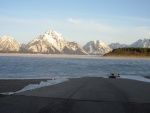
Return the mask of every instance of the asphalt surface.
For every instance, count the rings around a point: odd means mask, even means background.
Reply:
[[[47,79],[0,79],[0,92],[9,92],[13,91],[14,92],[20,90],[24,87],[28,85],[29,84],[38,84],[42,81],[47,81]]]
[[[132,80],[120,79],[114,79],[96,78],[90,77],[92,78],[82,78],[70,79],[70,81],[65,82],[55,85],[41,88],[33,90],[20,93],[15,95],[7,96],[0,98],[0,113],[150,113],[150,83],[141,82]]]

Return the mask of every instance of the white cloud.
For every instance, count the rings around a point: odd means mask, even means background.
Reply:
[[[82,22],[82,20],[80,19],[74,19],[70,18],[67,20],[71,23],[76,24],[81,24]]]
[[[137,40],[141,38],[150,38],[150,27],[145,26],[144,28],[143,26],[137,27],[128,25],[124,26],[121,26],[109,25],[105,23],[100,22],[96,20],[84,19],[72,19],[70,20],[74,20],[75,23],[79,23],[72,26],[69,26],[75,29],[76,30],[84,31],[82,32],[85,34],[90,34],[90,33],[94,35],[93,36],[91,39],[88,40],[93,40],[94,38],[98,38],[103,41],[108,43],[115,42],[125,43],[130,44]],[[98,33],[97,34],[93,34],[94,33]],[[77,21],[80,20],[79,22]],[[87,37],[86,35],[85,37]]]
[[[84,31],[86,32],[88,31],[92,33],[93,31],[95,32],[99,32],[99,34],[113,34],[118,33],[118,29],[119,30],[117,27],[105,24],[101,22],[96,21],[98,20],[86,19],[77,19],[69,18],[68,21],[69,22],[68,24],[67,22],[68,26],[72,27],[71,28],[71,29],[83,31],[84,33]],[[72,25],[72,22],[74,24]],[[70,22],[71,24],[70,24],[69,24]]]

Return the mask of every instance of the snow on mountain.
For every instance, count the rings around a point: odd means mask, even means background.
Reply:
[[[117,43],[112,43],[108,45],[110,48],[115,49],[120,48],[129,47],[129,45]]]
[[[83,48],[87,51],[87,53],[95,55],[94,54],[100,55],[98,54],[102,54],[102,55],[111,51],[112,49],[107,45],[101,41],[97,40],[93,41],[91,41],[86,44]]]
[[[55,54],[61,53],[61,51],[64,47],[65,46],[67,45],[67,41],[63,38],[61,34],[60,34],[55,31],[49,31],[45,32],[42,36],[41,34],[38,38],[36,38],[27,44],[27,50],[31,52],[42,53],[57,53]]]
[[[27,49],[29,52],[42,53],[58,54],[87,54],[81,46],[74,42],[69,42],[64,39],[61,34],[60,34],[55,31],[49,31],[45,32],[42,36],[41,34],[38,38],[36,38],[29,43],[28,42]]]
[[[134,44],[129,45],[117,43],[113,43],[109,44],[109,48],[110,47],[113,49],[121,48],[128,47],[133,47],[138,48],[136,47],[145,48],[150,48],[150,39],[145,39],[147,38],[143,39],[140,39],[133,43]]]
[[[150,39],[145,39],[147,38],[143,39],[140,39],[132,44],[131,43],[131,47],[139,47],[146,48],[150,48]]]
[[[67,46],[64,47],[63,52],[66,54],[75,54],[84,55],[88,55],[88,53],[76,42],[68,42]]]
[[[13,37],[8,36],[4,36],[0,38],[0,51],[3,52],[18,52],[20,48],[20,44],[14,39],[13,38]]]
[[[30,43],[28,44],[26,49],[30,52],[37,53],[60,53],[60,51],[54,47],[51,43],[48,42],[50,41],[40,39],[36,40],[35,39]]]

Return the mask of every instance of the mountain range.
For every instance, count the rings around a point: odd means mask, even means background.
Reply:
[[[145,39],[147,38],[143,39],[140,39],[130,45],[123,44],[117,43],[113,43],[109,44],[109,47],[113,49],[122,48],[128,47],[139,48],[150,48],[150,39]]]
[[[135,48],[139,47],[146,48],[150,48],[150,39],[148,39],[144,38],[146,39],[141,40],[143,39],[140,39],[132,44],[131,43],[131,47],[135,47]]]
[[[88,54],[78,43],[74,42],[69,42],[64,39],[66,38],[63,38],[63,36],[55,31],[48,31],[38,37],[34,39],[30,42],[29,42],[25,48],[25,50],[26,50],[31,53],[40,53],[57,54],[77,54],[86,55]]]
[[[99,40],[90,41],[85,45],[83,47],[81,46],[76,42],[70,42],[66,40],[63,36],[55,31],[46,31],[46,32],[39,36],[35,38],[27,44],[21,44],[11,37],[9,36],[4,36],[0,38],[0,52],[18,52],[33,53],[37,53],[56,54],[69,54],[88,55],[102,55],[112,51],[112,49],[128,47],[135,47],[150,48],[150,39],[141,39],[137,41],[130,45],[123,44],[117,43],[112,43],[108,45]]]

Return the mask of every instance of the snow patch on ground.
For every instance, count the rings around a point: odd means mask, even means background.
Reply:
[[[40,84],[30,84],[26,86],[22,89],[18,91],[14,92],[8,92],[0,93],[6,95],[10,95],[23,92],[26,91],[35,89],[39,88],[53,85],[61,83],[69,80],[70,79],[64,78],[55,78],[57,79],[48,80],[44,82],[45,81],[41,81]]]

